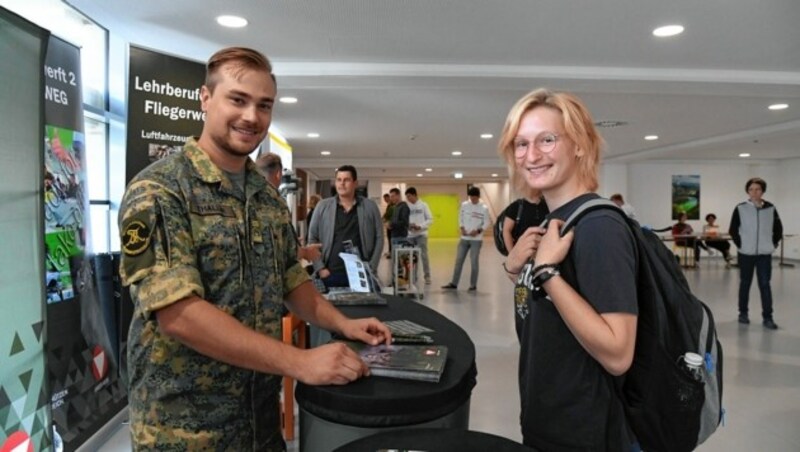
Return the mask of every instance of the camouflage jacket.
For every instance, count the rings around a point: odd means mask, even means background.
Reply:
[[[280,339],[282,303],[286,294],[309,278],[297,261],[295,240],[286,204],[248,160],[246,168],[246,196],[209,158],[191,138],[182,152],[166,157],[145,169],[129,183],[120,210],[122,256],[120,272],[124,283],[130,286],[135,309],[128,340],[129,394],[133,441],[136,448],[162,450],[282,450],[277,403],[280,378],[228,365],[200,354],[160,332],[154,312],[195,293],[254,330]]]

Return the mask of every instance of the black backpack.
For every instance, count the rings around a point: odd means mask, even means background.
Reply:
[[[612,202],[606,199],[595,198],[584,203],[565,222],[561,234],[565,234],[588,212],[599,208],[616,210],[626,220],[635,238],[639,264],[637,279],[638,317],[636,343],[632,366],[623,377],[614,378],[614,383],[625,410],[627,420],[643,450],[650,452],[670,452],[691,451],[708,438],[722,421],[724,411],[722,407],[723,359],[722,347],[718,340],[712,313],[708,307],[691,293],[688,283],[672,253],[653,232],[643,229]],[[698,353],[704,360],[701,381],[696,380],[683,364],[682,356],[688,352]]]
[[[494,242],[497,249],[503,256],[507,256],[509,252],[505,245],[503,234],[503,224],[506,216],[505,212],[509,209],[505,209],[501,214],[497,216],[493,229]],[[514,202],[518,205],[516,217],[516,223],[518,224],[521,218],[524,202],[523,197]]]

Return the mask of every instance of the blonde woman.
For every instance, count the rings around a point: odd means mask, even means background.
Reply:
[[[585,215],[573,230],[561,238],[559,231],[564,219],[585,201],[596,198],[598,164],[602,141],[584,104],[571,94],[539,89],[524,96],[513,106],[506,119],[498,151],[507,164],[512,182],[523,183],[541,193],[551,212],[548,229],[528,228],[520,237],[503,265],[515,285],[515,322],[520,343],[519,378],[523,443],[541,450],[629,451],[635,441],[629,434],[622,406],[615,394],[612,377],[624,374],[632,363],[637,322],[636,273],[637,263],[634,238],[622,215],[608,210],[596,210]]]

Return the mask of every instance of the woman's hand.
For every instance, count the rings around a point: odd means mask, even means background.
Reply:
[[[560,232],[561,226],[565,223],[561,220],[553,219],[549,221],[547,230],[542,237],[535,258],[537,265],[546,264],[560,264],[566,257],[574,237],[574,231],[570,231],[563,237],[560,236]]]
[[[506,268],[509,273],[519,273],[527,262],[535,258],[545,229],[537,226],[538,227],[529,227],[518,239],[515,245],[510,251],[506,261]]]

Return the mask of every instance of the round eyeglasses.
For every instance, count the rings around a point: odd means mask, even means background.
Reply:
[[[529,140],[524,138],[516,138],[513,142],[514,152],[516,157],[521,157],[527,154],[532,143],[534,147],[543,153],[551,153],[555,148],[557,143],[560,139],[559,135],[552,133],[546,133],[539,136],[532,142]]]

